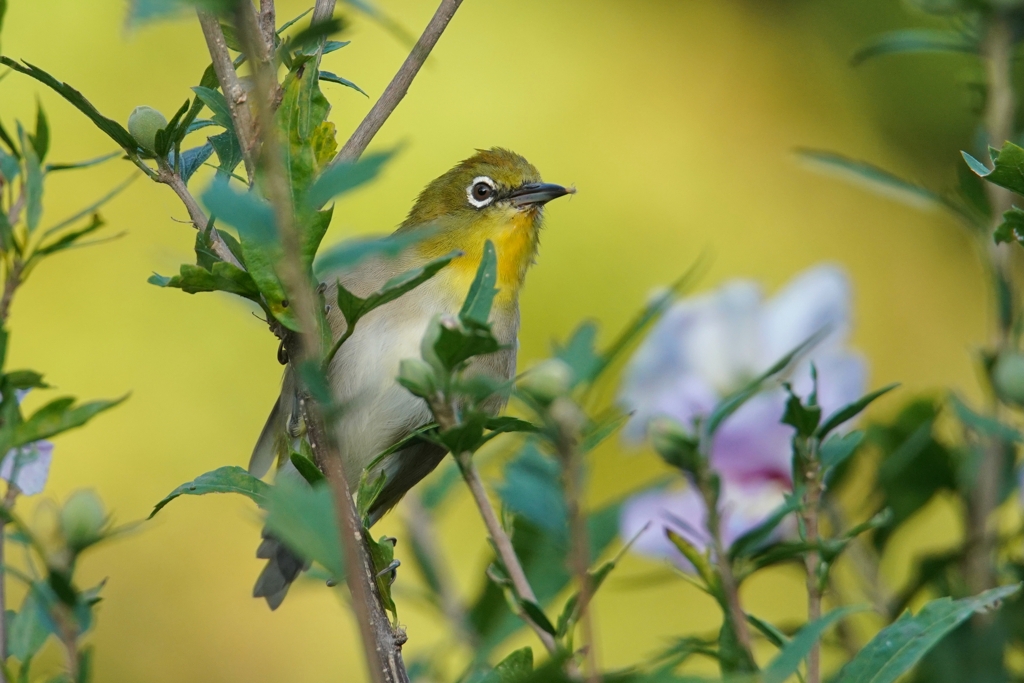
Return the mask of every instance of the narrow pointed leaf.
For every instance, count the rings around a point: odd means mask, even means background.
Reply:
[[[885,55],[930,52],[949,52],[977,54],[980,49],[978,38],[957,31],[928,29],[906,29],[882,34],[876,37],[858,50],[850,59],[851,66],[857,66],[870,59]]]
[[[497,258],[493,243],[488,239],[484,246],[479,267],[470,288],[466,299],[459,313],[461,319],[473,321],[480,324],[487,324],[493,302],[498,290],[495,285],[497,280]]]
[[[194,480],[176,488],[156,504],[149,516],[150,519],[171,501],[182,495],[203,495],[211,493],[236,493],[246,496],[262,508],[267,508],[270,485],[251,475],[243,468],[235,466],[225,466],[201,475]]]
[[[847,607],[834,610],[828,614],[804,626],[790,641],[762,673],[761,683],[783,683],[796,673],[800,664],[808,655],[813,647],[821,638],[828,628],[841,619],[853,613],[865,610],[859,607]]]

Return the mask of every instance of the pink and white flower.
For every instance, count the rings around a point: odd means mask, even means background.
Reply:
[[[812,392],[811,363],[818,369],[818,401],[826,415],[863,395],[868,367],[862,357],[845,346],[850,328],[851,285],[841,269],[826,264],[803,272],[767,301],[757,283],[743,280],[729,282],[713,292],[681,301],[670,309],[638,349],[625,372],[619,401],[634,414],[624,434],[633,443],[643,439],[651,419],[664,416],[690,427],[697,417],[707,416],[722,398],[740,389],[810,337],[824,328],[829,334],[786,377],[802,398]],[[747,402],[721,425],[711,446],[711,464],[722,480],[721,509],[724,541],[727,545],[762,521],[783,502],[785,494],[792,489],[791,446],[793,428],[781,423],[787,395],[781,385],[767,389]],[[700,547],[706,545],[706,510],[698,493],[691,486],[682,490],[642,492],[625,503],[619,523],[623,539],[632,539],[650,523],[633,548],[642,554],[668,558],[683,566],[689,566],[663,533],[669,527]]]

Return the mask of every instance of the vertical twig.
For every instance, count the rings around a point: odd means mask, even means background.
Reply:
[[[219,83],[228,105],[235,130],[242,152],[246,170],[250,181],[255,177],[255,133],[249,107],[247,103],[248,95],[240,82],[229,54],[223,31],[216,16],[199,9],[197,13]],[[262,48],[256,54],[262,54]]]
[[[336,156],[332,163],[353,161],[359,158],[379,130],[407,93],[412,82],[462,2],[462,0],[443,0],[408,56],[380,97]]]
[[[336,0],[316,0],[311,20],[311,24],[313,24],[328,20],[332,18],[335,10]]]
[[[571,540],[570,565],[579,585],[577,603],[578,617],[583,633],[583,649],[586,663],[585,671],[587,683],[598,683],[601,679],[597,655],[591,605],[594,589],[589,571],[590,557],[590,548],[585,517],[582,511],[582,496],[581,485],[583,476],[578,445],[578,421],[571,413],[556,421],[558,425],[557,449],[562,465],[562,476]],[[552,407],[552,413],[565,412],[578,414],[578,408],[569,402],[567,411],[559,411],[558,401]]]
[[[267,51],[271,53],[274,51],[276,39],[276,12],[274,0],[260,0],[259,23],[261,32]],[[314,22],[316,18],[314,14]]]
[[[292,363],[315,362],[318,366],[320,355],[318,301],[312,285],[301,264],[300,236],[294,217],[289,184],[274,119],[273,104],[279,85],[269,55],[263,50],[258,21],[252,5],[246,0],[241,0],[236,6],[236,21],[256,82],[258,123],[261,134],[259,165],[263,173],[265,191],[273,207],[281,238],[283,257],[278,268],[303,334],[297,335],[283,334]],[[361,633],[367,663],[372,679],[377,683],[406,683],[408,679],[400,653],[405,635],[394,632],[384,611],[376,585],[374,568],[365,547],[361,526],[331,433],[325,424],[319,407],[304,388],[300,395],[300,405],[306,424],[308,437],[318,464],[325,474],[333,493],[347,568],[347,579]]]
[[[798,447],[802,451],[800,459],[806,463],[804,469],[804,483],[806,487],[800,512],[808,545],[816,545],[819,539],[819,511],[823,489],[817,439],[813,437],[800,441]],[[819,571],[821,563],[820,553],[816,550],[809,550],[805,556],[806,586],[808,598],[808,623],[813,622],[821,618],[822,593]],[[821,683],[820,659],[820,644],[816,641],[808,654],[806,683]]]
[[[971,593],[977,593],[995,585],[993,562],[994,548],[988,522],[997,505],[1004,460],[1007,456],[1005,445],[1000,438],[994,437],[989,440],[979,467],[975,486],[968,504],[967,546],[974,549],[965,556],[965,577]],[[1016,104],[1012,79],[1014,43],[1012,22],[1006,13],[997,11],[990,17],[982,48],[987,72],[988,92],[985,113],[985,122],[989,144],[998,147],[1014,137],[1014,123]],[[989,243],[989,255],[992,269],[997,280],[1012,291],[1013,281],[1010,271],[1010,253],[1005,247]],[[994,227],[1001,222],[1002,214],[1011,207],[1013,193],[992,183],[986,183]],[[1011,322],[1001,319],[999,300],[1003,294],[997,290],[997,310],[994,340],[996,353],[1009,349]],[[990,407],[990,416],[998,420],[1001,410],[996,399]]]

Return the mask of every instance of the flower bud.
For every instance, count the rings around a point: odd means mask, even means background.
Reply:
[[[418,358],[407,358],[400,362],[398,381],[415,395],[425,398],[434,393],[436,385],[436,379],[434,371],[430,364]]]
[[[100,539],[107,522],[105,510],[102,502],[92,490],[81,490],[72,494],[66,502],[60,513],[60,523],[63,534],[70,548],[77,550],[84,548]]]
[[[1017,352],[1004,352],[998,357],[992,370],[992,380],[996,393],[1000,399],[1007,403],[1024,407],[1024,355]]]
[[[665,462],[686,472],[695,473],[701,469],[701,459],[696,441],[679,422],[671,418],[663,416],[652,419],[649,425],[649,434],[653,448],[662,458]]]
[[[145,105],[134,108],[128,119],[128,130],[142,148],[151,153],[155,153],[156,139],[157,132],[165,127],[168,123],[165,117],[157,110]]]
[[[564,362],[558,359],[548,359],[526,373],[518,385],[519,390],[543,404],[549,403],[559,396],[566,394],[571,386],[573,373],[570,367]]]

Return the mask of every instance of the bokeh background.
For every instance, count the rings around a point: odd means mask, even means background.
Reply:
[[[870,361],[872,387],[900,380],[907,395],[944,386],[975,386],[970,350],[986,338],[987,289],[970,241],[944,214],[925,214],[807,170],[792,153],[799,146],[822,147],[863,158],[938,188],[953,184],[958,150],[969,146],[977,117],[979,73],[969,57],[896,57],[849,68],[850,53],[873,32],[923,22],[891,0],[466,0],[403,104],[378,136],[375,146],[405,145],[382,179],[338,206],[328,241],[359,233],[384,233],[400,222],[420,187],[477,147],[507,146],[529,157],[549,180],[578,186],[577,196],[551,205],[539,260],[523,296],[522,366],[540,358],[582,318],[597,318],[606,332],[622,325],[653,289],[675,278],[703,252],[713,257],[699,290],[738,276],[756,278],[770,291],[804,268],[825,260],[845,266],[855,284],[855,345]],[[145,284],[151,271],[169,274],[191,259],[192,232],[172,192],[141,179],[103,211],[112,231],[126,234],[114,243],[69,253],[43,265],[16,300],[12,321],[12,365],[40,368],[58,389],[87,399],[133,393],[125,405],[58,441],[48,494],[62,499],[78,487],[95,487],[121,523],[140,519],[173,487],[221,464],[244,465],[279,386],[276,342],[250,310],[220,294],[191,296]],[[109,578],[95,634],[97,681],[359,681],[365,678],[353,622],[338,595],[312,583],[298,586],[275,614],[249,595],[260,566],[254,555],[260,521],[252,505],[231,496],[181,499],[150,523],[86,556],[82,581]],[[3,40],[3,53],[35,63],[80,89],[106,114],[123,122],[139,103],[174,113],[209,62],[197,23],[186,20],[126,31],[121,0],[11,0]],[[718,617],[709,600],[650,561],[629,557],[595,602],[600,656],[606,666],[626,665],[661,647],[670,636],[714,628]],[[51,118],[53,160],[89,159],[114,148],[84,117],[38,83],[13,75],[0,84],[0,112],[30,123],[38,96]],[[324,66],[378,95],[406,54],[406,46],[363,17],[351,14],[350,46],[327,57]],[[458,493],[443,515],[443,543],[460,586],[469,594],[482,578],[485,536],[468,499]],[[597,453],[592,474],[592,503],[620,496],[665,472],[659,460],[612,443]],[[940,500],[906,528],[883,567],[886,580],[899,584],[913,554],[954,543],[958,520]],[[95,170],[50,179],[44,226],[72,213],[133,172],[116,160]],[[760,576],[744,588],[752,612],[784,622],[804,614],[800,574],[783,569]],[[442,640],[441,626],[410,599],[400,599],[400,618],[409,631],[408,658]],[[371,102],[350,90],[325,84],[341,138],[357,124]],[[418,33],[435,8],[429,0],[379,0],[411,33]],[[305,10],[304,2],[279,1],[281,20]],[[401,537],[401,509],[381,524]],[[415,587],[415,576],[400,570],[399,582]]]

